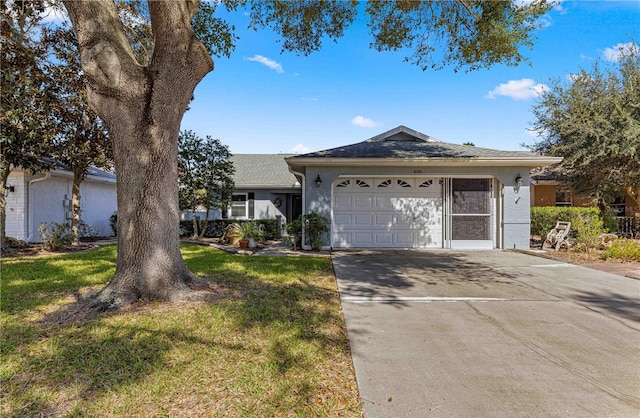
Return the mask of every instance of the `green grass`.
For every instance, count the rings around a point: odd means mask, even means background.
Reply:
[[[142,304],[126,311],[87,320],[55,324],[50,318],[59,318],[80,293],[103,287],[114,273],[116,250],[113,245],[86,253],[40,258],[2,260],[2,283],[0,323],[2,327],[0,376],[1,416],[362,416],[336,285],[329,260],[322,258],[253,257],[232,255],[206,247],[183,245],[184,258],[192,271],[221,285],[232,294],[215,302]]]

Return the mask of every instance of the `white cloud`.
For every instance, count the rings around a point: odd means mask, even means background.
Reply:
[[[308,153],[312,150],[310,148],[305,146],[302,144],[296,144],[291,150],[292,152],[296,154],[301,154]]]
[[[247,60],[252,61],[258,62],[266,66],[271,69],[275,70],[278,73],[285,73],[281,64],[275,61],[261,55],[255,55],[252,57],[247,58]]]
[[[626,43],[619,43],[613,47],[606,47],[603,53],[604,58],[608,61],[615,62],[619,61],[624,53],[628,53],[633,51],[640,52],[640,47],[636,44],[632,42]]]
[[[357,126],[367,128],[372,128],[380,125],[380,123],[376,122],[369,118],[367,118],[363,116],[356,116],[351,120],[351,124]]]
[[[540,83],[536,84],[533,79],[524,78],[519,80],[511,80],[506,83],[501,84],[496,87],[485,96],[485,98],[494,99],[498,96],[505,96],[517,100],[525,100],[538,97],[548,89],[548,86]]]

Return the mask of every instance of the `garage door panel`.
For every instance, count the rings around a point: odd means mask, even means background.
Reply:
[[[352,224],[352,215],[348,214],[338,214],[334,216],[335,220],[336,225],[343,225],[347,226]]]
[[[356,233],[352,235],[356,238],[354,239],[354,243],[359,246],[370,246],[373,242],[373,234],[371,233]]]
[[[336,194],[335,201],[334,199],[336,209],[348,209],[353,207],[353,200],[352,196],[346,195],[340,195]]]
[[[393,234],[391,233],[379,233],[375,234],[375,243],[379,245],[380,246],[386,246],[391,247],[393,243]]]
[[[334,244],[338,247],[347,247],[351,246],[352,242],[351,237],[351,233],[344,233],[338,232],[334,234]]]
[[[354,201],[353,207],[356,209],[367,209],[372,207],[372,200],[373,200],[372,196],[367,196],[357,195],[353,197],[355,202]]]
[[[414,243],[414,235],[412,232],[408,231],[402,231],[396,233],[396,243],[400,245],[412,246]]]
[[[355,216],[354,214],[355,221],[355,225],[361,226],[365,226],[369,227],[374,225],[374,216],[371,214],[356,214]]]
[[[374,199],[374,206],[375,208],[384,209],[393,209],[393,205],[391,199],[393,198],[390,196],[375,196]]]
[[[376,214],[375,217],[375,226],[379,227],[390,228],[393,226],[394,222],[394,217],[392,213],[387,213],[389,214],[384,213],[386,214]]]

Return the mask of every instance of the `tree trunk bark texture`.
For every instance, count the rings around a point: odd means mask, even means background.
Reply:
[[[194,277],[186,266],[180,251],[178,189],[178,137],[181,120],[197,84],[214,66],[205,48],[196,38],[191,29],[190,22],[197,9],[198,1],[149,2],[155,45],[152,59],[147,67],[139,66],[127,41],[113,1],[70,0],[64,2],[78,36],[82,65],[87,77],[89,103],[106,124],[113,146],[117,183],[118,217],[118,252],[115,278],[99,293],[96,303],[106,308],[125,305],[140,299],[161,300],[177,300],[189,297],[190,291],[187,284]]]
[[[78,246],[80,242],[79,232],[79,228],[81,220],[80,185],[84,178],[83,170],[80,167],[72,166],[73,176],[71,207],[71,231],[73,238],[72,245]]]

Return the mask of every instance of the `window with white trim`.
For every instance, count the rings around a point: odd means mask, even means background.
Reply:
[[[248,197],[246,193],[235,193],[232,195],[231,210],[231,218],[247,218],[248,210]]]

